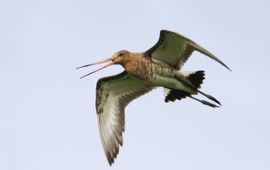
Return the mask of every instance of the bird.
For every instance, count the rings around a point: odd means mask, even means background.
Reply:
[[[207,50],[190,39],[178,33],[167,30],[161,30],[159,38],[156,44],[148,50],[144,52],[132,52],[125,50],[118,51],[112,56],[102,61],[77,67],[77,69],[84,68],[90,66],[109,62],[108,64],[81,77],[83,78],[112,65],[121,65],[124,69],[124,71],[115,75],[102,78],[97,81],[96,88],[96,109],[98,120],[100,136],[105,154],[107,158],[109,165],[112,165],[117,157],[120,148],[123,144],[123,133],[125,130],[125,107],[133,100],[145,94],[158,87],[163,87],[165,92],[165,102],[173,102],[188,97],[203,104],[214,108],[221,106],[221,103],[214,97],[199,90],[204,79],[205,75],[204,70],[185,72],[180,70],[184,64],[195,50],[209,57],[222,65],[226,68],[231,71],[231,69],[215,56]],[[193,97],[198,94],[201,94],[213,102],[211,102]]]

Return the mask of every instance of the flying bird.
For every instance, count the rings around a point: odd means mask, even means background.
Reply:
[[[131,101],[152,90],[158,87],[163,87],[165,90],[165,102],[171,102],[188,97],[210,107],[219,107],[221,104],[216,98],[199,90],[204,78],[204,71],[181,72],[180,70],[183,65],[191,55],[193,51],[198,51],[216,61],[225,67],[230,70],[223,62],[207,50],[191,40],[177,33],[166,30],[161,30],[158,42],[151,48],[145,52],[136,53],[125,50],[118,51],[111,57],[102,61],[78,67],[77,69],[103,63],[110,62],[106,65],[86,75],[81,77],[82,78],[107,67],[115,64],[119,64],[125,69],[122,73],[112,76],[102,78],[98,80],[96,87],[96,110],[98,118],[99,130],[102,143],[107,159],[110,165],[113,163],[119,152],[119,147],[123,145],[123,133],[125,130],[125,108]],[[198,99],[193,96],[199,94],[201,94],[213,102]]]

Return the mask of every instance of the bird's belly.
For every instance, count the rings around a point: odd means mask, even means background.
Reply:
[[[148,81],[154,86],[160,86],[171,89],[183,90],[184,91],[193,94],[195,90],[187,86],[182,82],[175,78],[175,74],[177,74],[173,71],[171,72],[166,72],[161,74],[160,72],[154,72],[152,76],[146,81]]]
[[[154,63],[148,64],[142,63],[135,66],[126,68],[126,71],[131,74],[140,79],[148,82],[152,85],[157,87],[160,86],[172,89],[182,90],[189,93],[194,93],[194,90],[188,87],[182,82],[178,80],[179,78],[184,80],[184,75],[183,75],[177,70],[174,69],[169,67],[159,65],[159,64]],[[175,78],[178,77],[178,79]]]
[[[183,84],[174,78],[169,76],[164,76],[156,74],[154,75],[150,78],[146,81],[148,81],[152,84],[156,86],[161,86],[172,89],[176,89],[184,87]]]

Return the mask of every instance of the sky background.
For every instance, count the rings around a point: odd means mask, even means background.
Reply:
[[[198,170],[270,170],[270,127],[269,90],[270,54],[269,50],[270,28],[270,2],[266,0],[236,0],[220,1],[210,0],[200,1],[188,0],[184,1],[176,0],[156,1],[139,0],[133,1],[117,0],[113,1],[61,0],[36,1],[32,0],[21,1],[12,0],[8,1],[0,0],[0,170],[7,170],[126,170],[173,169]],[[123,70],[120,66],[113,66],[80,81],[79,77],[95,69],[95,67],[76,71],[75,67],[110,57],[118,50],[125,49],[136,52],[145,51],[157,42],[160,29],[168,29],[187,36],[213,53],[226,63],[232,69],[232,73],[196,51],[182,69],[186,71],[202,69],[206,71],[206,79],[202,87],[203,91],[214,96],[222,102],[223,106],[217,110],[188,99],[166,104],[163,95],[163,90],[160,88],[132,102],[126,109],[126,131],[124,135],[124,144],[114,165],[109,168],[100,140],[95,109],[95,90],[96,82],[99,78],[119,73]]]

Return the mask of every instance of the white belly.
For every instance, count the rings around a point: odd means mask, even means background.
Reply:
[[[170,74],[172,75],[164,74],[155,74],[150,78],[146,81],[148,81],[155,86],[160,86],[171,89],[181,90],[192,94],[197,93],[193,90],[194,89],[187,86],[183,83],[177,79],[175,77],[174,73]],[[180,77],[180,79],[182,75],[183,76],[182,74]],[[184,79],[183,81],[185,81]]]

